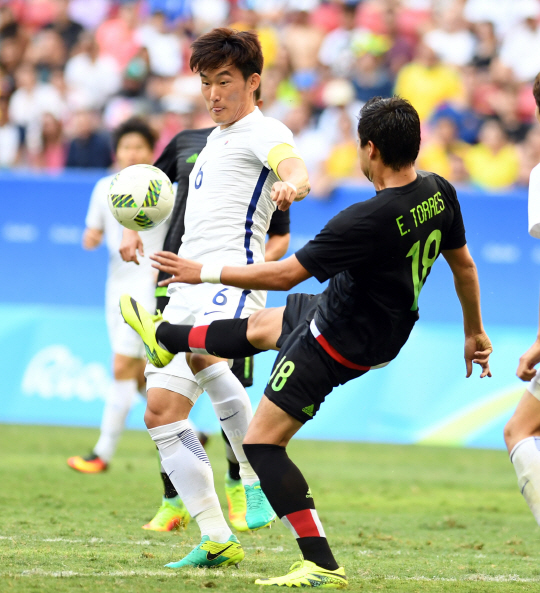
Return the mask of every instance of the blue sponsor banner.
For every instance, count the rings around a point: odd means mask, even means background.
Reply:
[[[476,260],[481,281],[484,321],[495,347],[492,379],[478,380],[478,369],[472,379],[464,379],[462,315],[450,272],[442,258],[435,265],[420,298],[420,321],[399,357],[392,364],[335,390],[328,398],[319,416],[304,427],[300,436],[308,438],[431,443],[502,448],[502,428],[525,387],[514,377],[518,359],[534,339],[536,332],[540,262],[540,244],[527,234],[527,202],[524,190],[498,195],[458,188],[470,248]],[[94,184],[104,172],[66,174],[54,177],[22,173],[0,173],[4,211],[0,227],[0,337],[0,364],[4,385],[0,398],[0,422],[61,424],[99,426],[103,403],[111,384],[111,355],[106,333],[103,305],[107,257],[105,247],[93,252],[82,251],[80,244],[89,197]],[[354,202],[371,198],[374,192],[369,187],[348,187],[339,189],[329,201],[308,200],[293,206],[291,254],[316,234],[333,215]],[[265,353],[256,358],[255,384],[249,391],[255,405],[261,396],[276,353]],[[218,426],[207,398],[203,394],[193,411],[193,419],[202,429],[215,430]],[[127,426],[143,428],[143,398],[135,404]],[[324,287],[311,278],[294,291],[319,293]],[[275,292],[268,297],[268,306],[282,306],[287,295]]]

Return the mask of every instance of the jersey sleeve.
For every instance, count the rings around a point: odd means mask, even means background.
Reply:
[[[177,152],[176,147],[178,135],[169,142],[161,154],[153,165],[158,168],[166,174],[173,183],[177,177]]]
[[[372,227],[370,219],[362,216],[352,210],[354,206],[346,209],[330,220],[315,238],[311,240],[295,254],[301,265],[316,278],[319,282],[323,282],[343,271],[355,268],[369,263],[373,255],[375,241],[372,238]]]
[[[302,158],[297,151],[292,132],[282,123],[272,118],[263,117],[254,127],[251,137],[251,149],[255,155],[265,167],[273,170],[277,174],[277,168],[280,162],[288,158]]]
[[[439,179],[443,181],[446,195],[449,195],[453,208],[454,215],[449,230],[442,236],[441,250],[458,249],[466,245],[465,229],[460,205],[456,191],[453,185],[443,178],[439,177]]]
[[[107,193],[109,184],[103,179],[96,183],[92,192],[85,222],[86,227],[103,231],[105,228],[105,217],[107,213],[105,209],[108,209],[107,200]]]
[[[283,211],[276,209],[273,214],[271,219],[270,224],[268,231],[268,235],[285,235],[290,233],[290,209]]]
[[[540,165],[535,166],[531,172],[529,182],[528,205],[528,226],[530,235],[536,238],[540,238]]]

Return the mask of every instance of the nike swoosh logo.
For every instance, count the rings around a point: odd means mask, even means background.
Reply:
[[[229,419],[238,414],[239,413],[238,411],[236,412],[230,416],[227,417],[222,419],[223,418],[219,418],[220,421],[224,421]]]
[[[207,559],[211,561],[217,558],[232,546],[234,544],[230,544],[230,545],[224,548],[215,554],[210,552],[207,553]]]
[[[217,311],[205,312],[204,315],[205,316],[209,314],[212,314],[217,312],[221,312],[219,311],[215,310]]]

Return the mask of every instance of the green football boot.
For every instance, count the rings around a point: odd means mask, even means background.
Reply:
[[[177,529],[186,528],[190,520],[190,516],[185,506],[179,498],[179,496],[172,499],[163,498],[162,504],[153,519],[148,523],[142,527],[143,529],[161,532],[171,531]]]
[[[231,565],[236,565],[244,559],[244,552],[236,536],[231,535],[226,543],[212,542],[207,535],[202,536],[201,543],[189,553],[186,557],[179,561],[170,563],[164,566],[174,568],[195,567],[202,568],[225,567]]]
[[[260,486],[260,480],[251,485],[244,485],[245,491],[247,507],[246,518],[246,522],[250,530],[256,530],[268,526],[276,520],[276,514],[270,505]]]
[[[280,577],[270,578],[262,578],[255,581],[257,585],[297,588],[315,587],[320,589],[331,588],[345,588],[349,583],[342,566],[333,571],[331,571],[320,567],[310,561],[303,560],[303,561],[296,562],[292,565],[288,574]]]
[[[225,491],[228,504],[228,510],[229,520],[231,524],[236,530],[241,532],[249,530],[246,520],[246,511],[247,511],[245,490],[241,480],[233,480],[227,471],[225,478]]]
[[[120,299],[120,307],[121,313],[124,319],[140,336],[143,340],[148,361],[156,367],[161,368],[169,364],[175,356],[157,344],[156,335],[155,323],[163,320],[161,314],[153,316],[148,313],[141,304],[127,294],[123,294]]]

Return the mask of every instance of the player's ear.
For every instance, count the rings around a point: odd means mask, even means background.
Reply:
[[[261,81],[261,76],[257,73],[255,73],[251,75],[250,84],[250,90],[254,92],[259,88]]]

